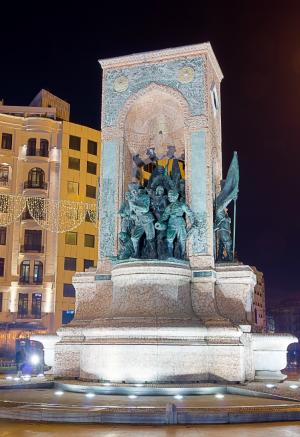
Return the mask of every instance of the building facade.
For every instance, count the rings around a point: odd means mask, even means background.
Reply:
[[[296,365],[299,366],[300,360],[300,344],[299,346],[300,338],[300,300],[296,298],[291,298],[283,300],[278,304],[270,309],[270,313],[274,321],[275,328],[275,332],[290,332],[298,338],[298,343],[293,343],[289,348],[290,355],[290,359],[293,358],[296,360]]]
[[[75,301],[75,291],[72,285],[72,274],[96,264],[97,256],[97,234],[95,224],[90,221],[88,215],[85,222],[71,232],[58,234],[42,228],[32,217],[26,207],[19,219],[6,226],[2,226],[8,215],[1,210],[0,219],[0,324],[2,335],[0,342],[6,349],[12,346],[15,336],[33,331],[53,333],[63,324],[69,322],[74,315]],[[49,99],[58,106],[61,100],[50,94],[48,101],[46,91],[39,93],[47,103],[47,107],[28,106],[24,107],[0,106],[0,195],[7,194],[18,196],[34,196],[56,200],[64,200],[96,203],[96,190],[99,173],[100,135],[99,131],[67,121],[69,117],[68,104],[63,102],[62,108],[49,107]]]
[[[265,293],[265,284],[264,280],[263,273],[257,270],[256,267],[252,266],[252,269],[256,276],[256,284],[254,288],[254,292],[252,308],[252,332],[266,332],[266,316]]]

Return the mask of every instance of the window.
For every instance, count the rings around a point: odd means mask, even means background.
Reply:
[[[12,148],[12,134],[6,133],[2,133],[2,138],[1,145],[2,149],[7,149],[11,150]]]
[[[71,322],[74,317],[75,310],[74,312],[74,310],[64,310],[66,311],[62,311],[62,324],[67,324]]]
[[[88,153],[93,155],[97,155],[97,142],[90,140],[88,140]]]
[[[89,268],[92,267],[94,267],[94,260],[86,259],[84,259],[84,271]]]
[[[4,272],[5,258],[0,258],[0,276],[2,277],[4,276]]]
[[[9,166],[5,166],[3,165],[1,166],[0,167],[0,186],[8,186],[9,178]]]
[[[85,234],[84,237],[84,246],[87,247],[94,247],[95,245],[95,236],[90,234]]]
[[[65,257],[64,260],[64,268],[65,270],[76,271],[76,263],[77,259],[75,258],[69,257]]]
[[[77,232],[66,232],[65,235],[65,244],[74,245],[78,244],[77,243]]]
[[[34,168],[29,171],[28,176],[28,181],[24,183],[24,188],[39,188],[46,189],[48,185],[44,182],[45,178],[45,174],[44,171],[40,168]]]
[[[33,282],[37,284],[42,284],[43,280],[43,263],[40,261],[34,261],[33,281]]]
[[[211,96],[213,111],[215,117],[217,113],[219,108],[219,102],[217,89],[215,85],[214,85],[211,90]]]
[[[0,292],[0,312],[4,311],[3,310],[3,292]]]
[[[78,182],[68,181],[67,184],[67,192],[71,194],[79,194],[79,184]]]
[[[0,227],[0,245],[6,245],[6,227]]]
[[[80,159],[72,157],[69,157],[68,166],[69,170],[70,169],[80,170]]]
[[[41,312],[42,298],[42,294],[40,293],[33,293],[32,296],[32,304],[31,313],[33,317],[33,318],[40,319],[41,317]]]
[[[63,286],[63,296],[66,297],[75,297],[75,289],[73,285],[71,284],[64,283]]]
[[[86,212],[85,217],[85,222],[92,222],[90,214],[87,210]]]
[[[96,187],[94,186],[86,185],[86,197],[95,198],[96,198]]]
[[[81,138],[76,136],[70,135],[69,140],[69,148],[75,150],[80,151],[80,148]]]
[[[28,284],[30,280],[30,262],[29,260],[25,260],[21,263],[20,268],[20,275],[19,282],[23,284]]]
[[[96,175],[97,173],[97,164],[93,162],[87,161],[87,173],[93,174]]]
[[[27,316],[28,312],[28,294],[26,293],[19,293],[18,304],[18,316],[19,318],[23,318]]]
[[[49,155],[49,141],[46,139],[41,139],[40,142],[40,156],[44,157],[48,157]]]
[[[28,141],[27,145],[26,154],[28,156],[35,156],[36,154],[36,138],[30,138]]]
[[[30,230],[26,229],[24,235],[24,248],[23,246],[24,251],[34,251],[41,252],[43,249],[41,244],[42,242],[42,231],[40,230]]]

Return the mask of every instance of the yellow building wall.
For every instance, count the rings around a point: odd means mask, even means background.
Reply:
[[[86,185],[91,185],[97,188],[100,171],[100,131],[83,126],[68,122],[63,122],[62,139],[60,192],[60,200],[78,201],[96,204],[96,199],[91,198],[86,196]],[[90,222],[83,222],[79,227],[74,229],[73,232],[77,232],[77,245],[66,244],[65,240],[66,234],[59,234],[58,239],[57,273],[56,284],[55,323],[56,330],[62,323],[62,312],[66,310],[75,310],[75,298],[71,297],[64,297],[63,292],[64,283],[68,284],[72,284],[72,278],[76,271],[68,271],[64,269],[64,261],[65,257],[77,258],[76,267],[77,271],[84,271],[84,259],[94,260],[94,266],[97,266],[97,251],[98,243],[96,226]],[[69,140],[70,134],[81,138],[80,152],[69,148]],[[80,158],[80,171],[68,168],[69,157]],[[67,186],[68,181],[79,183],[79,194],[77,195],[68,193]],[[95,244],[94,248],[86,247],[84,245],[85,234],[95,235]],[[97,142],[97,155],[88,154],[88,139]],[[87,173],[87,160],[97,164],[97,175]]]

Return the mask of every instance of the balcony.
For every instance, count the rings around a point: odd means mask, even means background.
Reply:
[[[21,253],[33,252],[38,253],[44,253],[44,246],[43,246],[39,244],[23,244],[25,245],[21,245],[20,250]]]
[[[39,156],[44,157],[49,157],[49,151],[47,150],[40,149],[39,152]]]
[[[46,190],[47,188],[47,183],[45,182],[38,183],[31,181],[25,181],[24,184],[24,189],[41,189]]]
[[[49,152],[50,151],[41,149],[37,150],[31,150],[27,149],[26,156],[27,157],[37,156],[44,157],[49,157]]]
[[[17,314],[17,318],[20,319],[41,319],[42,317],[42,316],[41,312],[33,313],[35,314],[23,312],[18,312]]]
[[[43,283],[43,279],[41,278],[34,280],[34,278],[28,277],[20,277],[18,282],[20,286],[21,285],[42,285]]]

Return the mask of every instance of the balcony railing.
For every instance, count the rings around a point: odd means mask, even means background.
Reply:
[[[41,319],[42,317],[41,311],[39,314],[38,312],[33,314],[32,313],[18,312],[17,314],[17,318],[22,319]]]
[[[44,251],[44,246],[43,246],[39,244],[23,244],[25,245],[21,245],[20,251],[21,253],[30,252],[34,252],[43,253]]]
[[[49,150],[45,150],[41,149],[37,150],[33,150],[27,149],[26,156],[36,156],[45,157],[49,157]]]
[[[49,157],[49,151],[47,150],[40,149],[39,152],[39,156],[44,157]]]
[[[34,280],[34,278],[28,277],[20,277],[19,280],[19,284],[22,285],[39,285],[43,284],[43,279],[41,278]]]
[[[19,284],[28,284],[30,283],[30,279],[26,277],[20,277],[19,280]]]
[[[46,182],[42,182],[38,183],[31,181],[25,181],[24,184],[24,189],[32,188],[33,189],[42,189],[46,190],[47,188],[47,184]]]

